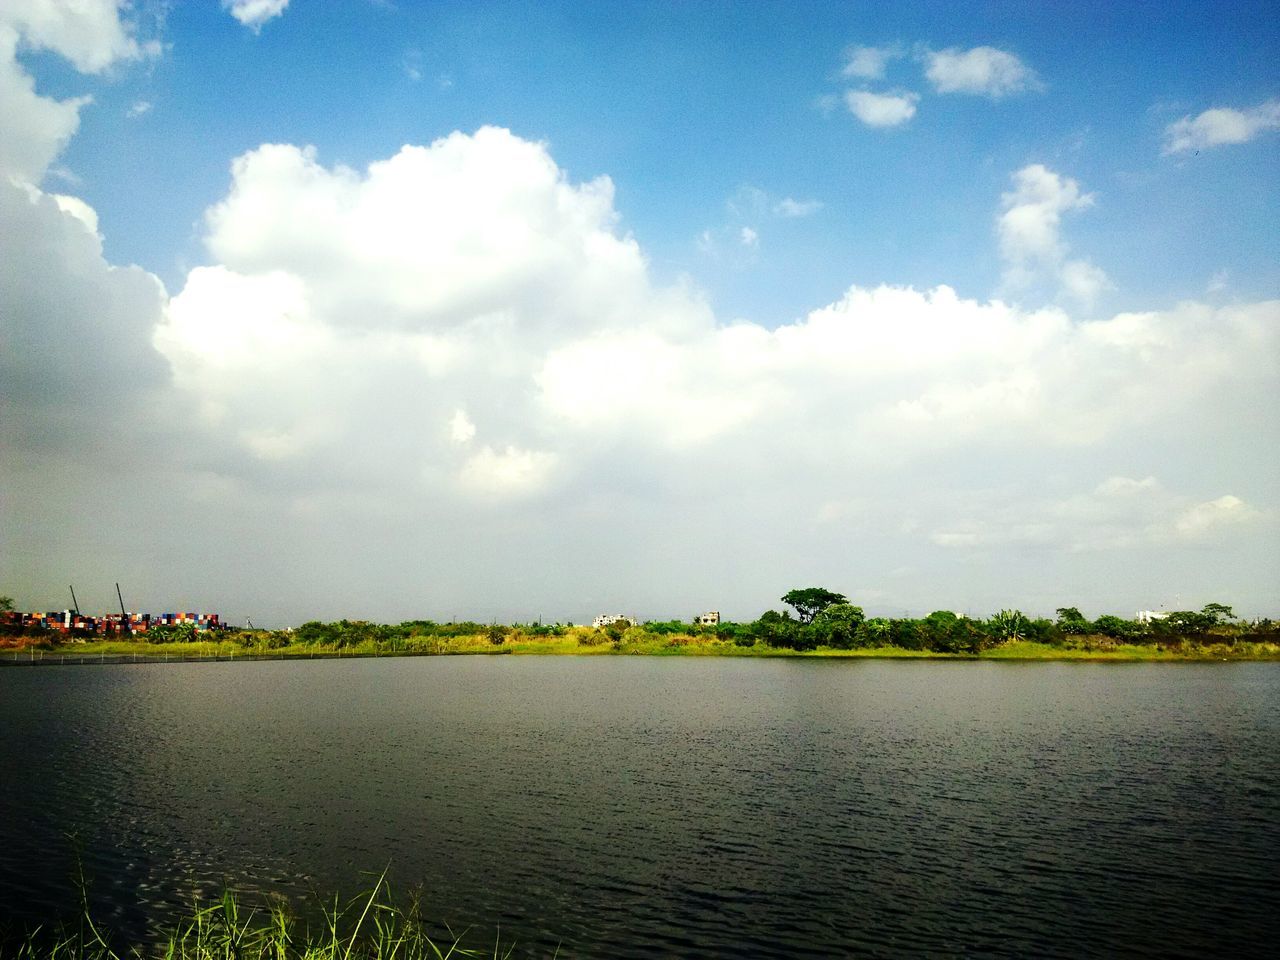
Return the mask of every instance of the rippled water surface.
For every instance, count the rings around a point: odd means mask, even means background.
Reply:
[[[496,926],[522,956],[650,957],[1266,955],[1280,940],[1280,664],[1126,665],[511,657],[0,668],[0,920],[21,924],[74,910],[74,849],[80,849],[95,911],[117,929],[136,932],[201,891],[280,891],[304,900],[310,890],[355,892],[388,863],[399,888],[421,885],[430,915],[473,930],[467,942],[490,943]]]

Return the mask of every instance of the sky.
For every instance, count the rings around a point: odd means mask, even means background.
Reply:
[[[1280,616],[1280,26],[1271,3],[483,3],[272,0],[12,0],[0,6],[0,590],[24,609],[63,609],[72,583],[86,613],[111,610],[118,581],[130,610],[205,610],[271,627],[332,618],[584,621],[607,611],[663,620],[713,610],[751,620],[795,586],[825,585],[878,615],[1079,607],[1087,616],[1230,603],[1243,616]]]

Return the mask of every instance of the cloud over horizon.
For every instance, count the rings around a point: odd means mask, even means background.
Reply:
[[[1239,584],[1242,610],[1275,598],[1275,399],[1280,393],[1280,300],[1163,303],[1094,315],[1110,276],[1066,241],[1063,221],[1099,206],[1080,182],[1043,164],[1022,164],[989,199],[982,228],[1002,286],[977,295],[940,268],[927,284],[859,282],[856,256],[842,285],[780,323],[733,318],[629,228],[609,175],[572,176],[547,143],[490,125],[388,150],[357,166],[304,143],[265,142],[230,159],[226,192],[202,199],[202,262],[183,269],[170,290],[147,269],[112,264],[97,213],[86,200],[40,186],[90,100],[45,97],[15,55],[17,40],[0,67],[0,132],[0,327],[4,457],[6,592],[43,604],[42,584],[106,570],[134,585],[140,602],[171,603],[196,594],[277,622],[332,615],[582,616],[609,607],[663,616],[711,606],[746,618],[796,582],[823,582],[897,609],[1075,602],[1114,612],[1157,604],[1175,581],[1209,590],[1204,564]],[[796,177],[785,194],[740,186],[712,240],[753,259],[771,254],[774,234],[815,228],[846,200]],[[0,37],[31,37],[88,71],[146,57],[148,48],[117,16],[91,44],[53,21],[0,20]],[[1002,97],[1039,82],[980,47],[942,66],[934,88]],[[889,127],[911,120],[918,95],[850,90],[849,108],[866,123]],[[884,64],[865,52],[851,57],[867,78]],[[849,241],[854,252],[887,231],[878,225]]]
[[[912,550],[1002,549],[1154,549],[1150,515],[1111,519],[1094,534],[1039,515],[1034,477],[1066,468],[1091,490],[1134,431],[1197,433],[1190,422],[1218,423],[1211,409],[1219,386],[1231,378],[1236,401],[1274,389],[1276,375],[1264,359],[1277,345],[1280,304],[1182,308],[1081,323],[1055,307],[1033,310],[962,298],[950,289],[850,288],[843,299],[776,328],[717,321],[695,290],[655,286],[635,240],[619,232],[608,181],[570,182],[541,145],[488,127],[403,151],[362,171],[321,166],[314,150],[269,144],[236,159],[228,196],[208,210],[206,242],[217,263],[194,269],[154,327],[154,343],[171,368],[173,405],[198,412],[187,429],[220,452],[193,467],[276,509],[286,527],[337,495],[366,518],[463,513],[482,526],[532,508],[576,542],[598,523],[586,504],[621,505],[648,489],[688,502],[711,537],[726,537],[746,503],[758,517],[756,534],[790,539],[769,515],[798,511],[821,530],[834,523]],[[1041,205],[1009,226],[1008,241],[1039,255],[1056,251],[1056,215],[1088,203],[1077,185],[1043,170],[1025,173],[1015,204]],[[1163,528],[1212,539],[1228,517],[1263,516],[1238,490],[1191,489],[1174,494]],[[980,509],[960,484],[924,482],[934,463],[1002,462],[1025,494]],[[205,485],[204,509],[235,510],[234,500]],[[1033,537],[1003,533],[1018,501]],[[464,528],[439,527],[431,536],[455,545]],[[608,574],[597,570],[593,596],[607,596]],[[878,506],[848,508],[849,495]]]

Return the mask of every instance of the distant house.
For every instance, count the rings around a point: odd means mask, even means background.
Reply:
[[[57,631],[64,634],[145,634],[153,627],[190,624],[199,632],[226,630],[231,628],[217,614],[195,613],[169,613],[154,615],[146,613],[108,614],[98,617],[87,616],[71,610],[26,613],[14,612],[8,615],[5,621],[22,629],[37,629]]]
[[[600,629],[618,623],[624,623],[629,626],[636,626],[637,622],[635,618],[620,614],[603,614],[596,617],[593,621],[593,628]]]
[[[716,626],[721,622],[720,611],[709,611],[694,618],[694,624],[698,626]]]
[[[1155,620],[1162,620],[1168,618],[1169,613],[1164,611],[1158,611],[1144,610],[1136,612],[1134,618],[1137,623],[1144,624],[1149,624]]]

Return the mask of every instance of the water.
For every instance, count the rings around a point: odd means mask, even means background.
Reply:
[[[398,888],[421,886],[428,915],[471,929],[468,944],[518,941],[517,955],[577,957],[1082,956],[1264,956],[1280,941],[1280,664],[1127,665],[499,657],[13,668],[0,669],[0,917],[17,924],[75,912],[74,847],[80,849],[94,911],[107,925],[139,937],[199,893],[277,891],[304,901],[310,890],[356,892],[389,863]]]

